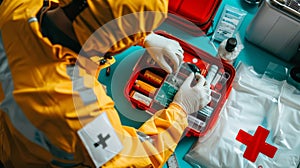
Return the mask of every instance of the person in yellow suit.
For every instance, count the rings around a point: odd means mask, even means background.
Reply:
[[[190,85],[194,76],[190,75],[178,91],[169,107],[156,113],[138,129],[122,125],[112,99],[106,95],[105,90],[96,78],[97,72],[113,63],[115,59],[110,56],[118,53],[133,45],[140,45],[146,48],[154,60],[170,73],[177,70],[183,59],[183,51],[178,43],[155,34],[151,33],[167,16],[168,0],[63,0],[59,1],[27,0],[2,0],[0,6],[0,160],[6,168],[21,167],[39,168],[48,167],[162,167],[168,158],[174,151],[187,125],[187,114],[194,112],[205,106],[210,100],[210,89],[202,76],[195,86]],[[91,58],[96,56],[100,59],[96,70],[89,66]],[[122,17],[126,19],[117,20]]]

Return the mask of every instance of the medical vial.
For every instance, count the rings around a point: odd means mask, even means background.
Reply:
[[[144,91],[145,92],[147,93],[145,94],[152,95],[156,92],[156,90],[157,88],[145,82],[140,80],[136,80],[135,83],[135,87],[137,87],[139,89]]]
[[[219,68],[218,67],[218,66],[213,64],[212,66],[211,64],[211,66],[206,77],[206,82],[210,84],[211,84],[212,81],[217,73]]]
[[[223,62],[229,63],[229,64],[233,65],[239,53],[239,51],[236,46],[237,46],[237,42],[236,38],[231,37],[231,38],[226,39],[223,41],[221,43],[218,49],[218,53],[217,56],[221,58]]]
[[[163,83],[164,78],[154,73],[149,70],[146,70],[144,74],[144,77],[151,82],[156,85],[161,85],[162,81]]]

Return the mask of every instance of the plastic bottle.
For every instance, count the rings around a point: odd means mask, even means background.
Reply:
[[[232,65],[237,57],[240,51],[241,50],[237,48],[237,42],[236,38],[231,37],[231,38],[226,39],[223,41],[221,43],[218,49],[218,53],[217,56],[221,58],[222,60],[223,61],[228,63]]]

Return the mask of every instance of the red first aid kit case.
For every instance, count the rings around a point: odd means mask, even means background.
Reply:
[[[184,62],[180,67],[178,72],[174,72],[170,74],[166,73],[150,56],[147,52],[139,58],[127,83],[124,92],[125,96],[131,103],[133,107],[143,110],[153,115],[156,112],[167,107],[172,102],[175,95],[182,84],[191,73],[195,73],[195,78],[192,83],[192,87],[197,81],[197,76],[202,75],[206,78],[206,82],[210,85],[212,91],[211,93],[212,99],[210,103],[198,111],[188,115],[188,124],[189,124],[187,136],[203,136],[213,127],[217,120],[222,107],[230,92],[235,74],[235,70],[232,65],[223,62],[219,59],[200,49],[163,31],[157,31],[156,33],[179,42],[184,51]]]
[[[222,1],[223,0],[169,0],[168,11],[171,15],[168,16],[168,21],[170,21],[170,23],[174,23],[177,27],[182,29],[188,32],[193,35],[203,35],[203,33],[207,33],[209,29],[213,22],[213,20]]]

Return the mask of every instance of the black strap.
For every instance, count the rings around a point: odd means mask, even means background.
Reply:
[[[62,9],[67,17],[68,17],[71,22],[73,22],[78,15],[86,8],[88,7],[88,5],[87,0],[71,0],[73,1],[69,4],[63,7],[62,8]]]

